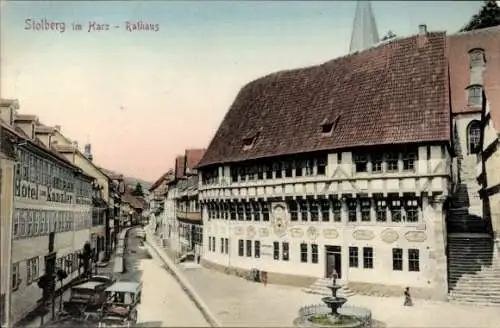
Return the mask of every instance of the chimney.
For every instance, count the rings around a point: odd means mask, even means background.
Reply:
[[[424,36],[427,35],[427,26],[424,24],[420,24],[419,27],[419,34],[420,36]]]
[[[59,132],[61,131],[61,126],[59,125],[55,125],[55,129]]]
[[[84,156],[91,161],[93,160],[93,158],[91,150],[91,145],[92,144],[88,143],[85,145]]]

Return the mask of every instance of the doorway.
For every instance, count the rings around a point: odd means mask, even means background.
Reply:
[[[326,245],[325,248],[326,264],[325,273],[325,277],[330,278],[335,270],[336,270],[338,276],[338,280],[342,278],[342,274],[341,251],[341,246],[334,246]]]

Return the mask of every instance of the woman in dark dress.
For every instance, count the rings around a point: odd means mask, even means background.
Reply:
[[[404,302],[404,306],[413,306],[413,304],[411,296],[409,289],[409,287],[406,287],[404,293],[405,300]]]

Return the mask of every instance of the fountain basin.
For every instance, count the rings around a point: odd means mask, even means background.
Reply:
[[[313,315],[306,319],[316,326],[325,327],[353,328],[357,328],[362,326],[361,321],[351,316],[343,315],[334,316],[327,314],[316,314],[318,315]]]

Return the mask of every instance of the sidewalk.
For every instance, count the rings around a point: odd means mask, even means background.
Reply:
[[[214,271],[202,267],[185,269],[181,266],[177,266],[223,326],[245,326],[274,327],[290,326],[298,314],[300,307],[309,304],[321,304],[320,296],[306,293],[297,287],[277,285],[264,285]],[[381,321],[389,327],[477,327],[500,328],[500,309],[496,307],[475,307],[435,301],[415,299],[413,307],[403,307],[403,298],[393,297],[381,297],[354,295],[348,299],[348,305],[364,307],[372,311],[373,319]]]
[[[28,315],[23,319],[17,322],[13,327],[34,327],[49,326],[55,324],[52,320],[52,307],[50,302],[46,307],[48,311],[43,317],[43,325],[42,322],[42,317],[39,315],[33,316],[32,313],[36,313],[40,310],[36,308],[33,312]],[[114,279],[119,279],[120,274],[114,273],[115,265],[115,259],[120,256],[114,252],[108,262],[104,262],[98,263],[97,268],[97,274],[94,267],[93,274],[110,276],[116,278]],[[74,280],[63,287],[63,302],[68,301],[70,297],[70,288],[68,288],[71,284],[75,282],[79,278],[75,278]],[[56,322],[59,310],[60,302],[60,294],[56,295],[55,302]],[[127,228],[122,231],[124,237],[127,233],[123,233]]]

